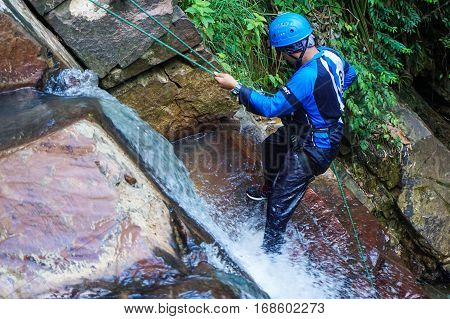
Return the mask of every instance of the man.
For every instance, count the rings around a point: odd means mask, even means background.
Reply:
[[[268,117],[280,117],[284,125],[263,142],[264,182],[263,187],[252,187],[247,190],[247,196],[254,200],[268,199],[267,216],[263,247],[267,253],[280,253],[287,224],[291,216],[303,197],[308,185],[316,175],[324,173],[337,155],[343,133],[343,125],[342,116],[344,107],[343,92],[349,87],[356,77],[354,69],[335,51],[326,47],[316,47],[312,27],[303,16],[293,13],[287,13],[278,16],[270,25],[269,34],[271,44],[287,58],[295,60],[297,69],[286,85],[271,98],[239,84],[230,74],[216,74],[216,79],[220,86],[239,96],[239,101],[252,113]]]

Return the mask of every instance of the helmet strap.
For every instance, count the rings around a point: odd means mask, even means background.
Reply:
[[[293,55],[289,55],[291,58],[296,59],[296,67],[298,68],[303,64],[302,60],[305,54],[307,49],[303,49],[299,58],[295,58]]]
[[[306,39],[306,42],[304,47],[302,48],[300,57],[298,58],[299,64],[299,65],[303,65],[302,60],[308,48],[309,44],[310,37],[309,35]]]
[[[301,60],[302,60],[306,52],[307,48],[306,47],[303,51],[302,49],[302,52],[299,58]]]

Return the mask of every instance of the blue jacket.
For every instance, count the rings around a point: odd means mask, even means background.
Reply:
[[[344,108],[343,92],[351,85],[357,76],[353,67],[340,56],[338,52],[328,47],[318,47],[319,52],[310,60],[299,68],[285,86],[273,96],[267,96],[246,87],[241,88],[239,96],[240,101],[250,112],[267,117],[294,117],[297,123],[310,126],[314,129],[328,128],[339,123],[343,123],[341,118]],[[315,146],[322,148],[332,148],[327,132],[314,132],[313,137]]]

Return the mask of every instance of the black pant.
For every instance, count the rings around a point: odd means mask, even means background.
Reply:
[[[263,149],[264,174],[266,186],[271,188],[267,209],[267,219],[263,247],[265,251],[275,253],[279,252],[283,242],[283,237],[289,220],[302,199],[309,184],[315,176],[324,173],[337,155],[338,148],[343,132],[342,125],[337,125],[329,131],[332,148],[327,149],[314,146],[310,133],[301,127],[285,126],[280,128],[263,142]]]

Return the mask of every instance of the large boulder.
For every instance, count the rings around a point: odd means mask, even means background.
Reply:
[[[133,77],[176,56],[174,52],[157,43],[153,43],[147,51],[128,66],[124,67],[120,65],[115,66],[101,82],[102,87],[108,89],[120,84]],[[198,32],[192,23],[181,9],[176,5],[173,10],[172,22],[168,24],[171,30],[186,43],[193,47],[197,45],[201,42],[201,38]],[[181,52],[186,52],[187,48],[174,37],[168,33],[166,33],[159,39]],[[150,41],[148,39],[144,41]]]
[[[0,48],[0,91],[5,91],[15,89],[22,87],[35,87],[43,84],[49,76],[49,73],[59,68],[78,67],[78,65],[57,40],[55,36],[42,25],[33,15],[22,1],[16,0],[2,0],[0,3],[0,37],[2,41]]]
[[[425,102],[413,88],[404,88],[398,95],[399,104],[392,110],[400,121],[400,127],[387,126],[392,137],[400,140],[404,146],[400,149],[391,144],[380,145],[376,140],[367,150],[356,149],[356,158],[349,154],[344,157],[351,172],[351,176],[341,168],[342,177],[353,190],[363,189],[359,197],[365,204],[388,228],[391,237],[390,244],[396,247],[398,253],[407,260],[417,275],[424,279],[435,281],[448,277],[450,269],[449,249],[450,237],[450,212],[448,203],[450,179],[448,140],[448,123],[429,105]]]
[[[148,72],[142,74],[130,81],[111,90],[111,93],[123,103],[131,106],[138,111],[139,115],[161,133],[170,139],[174,139],[194,133],[201,128],[201,124],[215,122],[223,117],[229,117],[236,109],[238,105],[228,93],[216,84],[214,78],[195,68],[183,61],[176,59]]]
[[[176,54],[138,31],[124,24],[92,3],[82,0],[67,0],[56,3],[50,2],[30,1],[85,66],[99,75],[101,87],[108,89],[122,102],[135,108],[140,116],[168,138],[173,139],[187,132],[192,133],[200,130],[203,122],[216,122],[232,113],[237,107],[226,90],[221,90],[210,75],[197,68],[174,58]],[[154,0],[141,3],[144,9],[169,28],[190,46],[214,63],[210,53],[203,49],[199,33],[183,11],[170,0]],[[105,6],[181,52],[188,53],[191,58],[198,59],[191,51],[128,1],[110,1],[102,2]]]
[[[26,34],[25,30],[10,16],[0,11],[0,37],[2,40],[2,44],[0,48],[0,91],[4,91],[29,86],[37,86],[48,67],[46,61],[41,55],[41,46]]]
[[[9,150],[1,156],[0,165],[2,171],[0,191],[1,265],[1,297],[30,297],[84,280],[91,280],[112,276],[118,276],[129,267],[142,260],[152,264],[156,272],[155,277],[164,277],[166,270],[163,260],[154,254],[156,247],[175,257],[169,211],[161,195],[143,174],[101,127],[96,124],[83,120],[48,136],[44,137],[24,146]],[[24,173],[23,167],[33,168]]]
[[[111,87],[152,67],[173,57],[175,53],[166,50],[162,50],[159,44],[133,28],[122,23],[104,10],[85,0],[67,0],[46,14],[45,18],[55,31],[82,61],[86,67],[96,72],[100,78],[108,77],[105,81],[105,87]],[[171,0],[152,0],[141,4],[144,9],[171,29],[190,45],[195,46],[201,42],[201,38],[193,25],[179,8],[174,6]],[[162,38],[167,32],[127,1],[110,1],[102,2],[106,7],[127,19],[156,38]],[[186,51],[187,49],[177,45],[177,47]],[[170,37],[172,45],[175,41]],[[33,1],[33,5],[38,6]],[[111,75],[109,74],[114,69]]]
[[[0,297],[34,297],[85,298],[89,297],[210,298],[266,297],[265,293],[225,255],[226,267],[232,267],[234,274],[226,274],[208,264],[216,249],[223,252],[214,239],[195,219],[201,206],[185,168],[174,154],[171,144],[139,118],[133,110],[121,104],[106,92],[98,95],[98,87],[86,91],[103,99],[89,97],[67,98],[54,96],[27,89],[0,94],[0,168],[3,173],[0,178]],[[67,85],[80,85],[75,76],[78,72],[70,71],[74,76],[67,78]],[[76,93],[72,86],[71,94]]]
[[[399,106],[396,112],[404,124],[404,130],[411,143],[410,149],[406,151],[403,158],[401,192],[397,202],[402,213],[421,237],[423,246],[430,249],[433,254],[439,257],[445,268],[450,272],[450,213],[448,200],[450,196],[450,151],[432,133],[419,117],[407,107]]]

